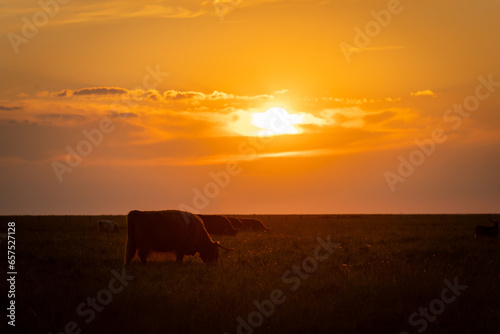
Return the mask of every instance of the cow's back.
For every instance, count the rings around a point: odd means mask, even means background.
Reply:
[[[197,215],[202,221],[206,230],[210,234],[234,235],[236,235],[237,232],[232,225],[230,221],[227,217],[220,215]]]
[[[196,242],[198,234],[196,223],[190,216],[191,214],[185,212],[174,210],[168,210],[164,211],[133,211],[128,214],[128,240],[132,239],[139,249],[143,248],[152,251],[164,252],[177,251],[181,248],[190,248],[190,243]]]

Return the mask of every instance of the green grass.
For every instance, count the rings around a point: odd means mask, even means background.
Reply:
[[[222,251],[222,263],[216,266],[204,265],[199,258],[185,258],[183,266],[178,266],[165,256],[156,255],[146,267],[135,260],[126,272],[136,277],[119,293],[112,295],[112,300],[88,325],[76,311],[77,306],[107,287],[114,268],[121,272],[126,236],[126,225],[124,216],[12,217],[16,221],[17,271],[17,331],[29,333],[60,333],[68,321],[75,321],[84,333],[237,333],[237,317],[245,319],[257,309],[252,302],[267,300],[274,289],[282,290],[286,299],[258,328],[252,328],[254,333],[399,333],[404,330],[415,334],[420,326],[411,326],[407,320],[411,314],[440,296],[446,279],[452,282],[456,276],[459,283],[469,287],[433,321],[428,323],[425,333],[497,333],[500,326],[500,256],[498,240],[475,240],[473,234],[476,223],[488,224],[488,217],[478,215],[418,216],[392,215],[290,215],[286,216],[259,216],[272,231],[265,233],[242,232],[235,237],[212,237],[225,246],[235,248],[234,252]],[[305,279],[300,279],[298,289],[291,291],[293,284],[284,282],[281,275],[314,254],[318,237],[328,238],[342,244]],[[117,235],[98,234],[97,220],[108,217],[119,222],[122,231]],[[8,219],[2,216],[2,233]]]

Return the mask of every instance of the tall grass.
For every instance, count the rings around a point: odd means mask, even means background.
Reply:
[[[451,282],[455,278],[468,288],[433,321],[429,323],[425,333],[498,333],[500,321],[500,262],[499,241],[475,240],[473,234],[475,224],[489,221],[486,216],[392,215],[300,215],[280,216],[259,216],[272,231],[265,233],[242,232],[235,237],[212,237],[228,247],[236,248],[233,252],[222,251],[222,262],[216,266],[204,265],[199,258],[185,258],[182,266],[176,265],[166,256],[154,255],[146,267],[134,260],[126,272],[136,277],[119,293],[113,295],[112,301],[89,323],[75,311],[77,306],[107,287],[114,268],[121,272],[126,235],[126,224],[123,216],[108,217],[120,222],[121,232],[116,235],[98,234],[97,221],[103,217],[10,217],[17,222],[18,302],[17,330],[30,333],[62,333],[67,321],[75,321],[84,333],[237,333],[238,317],[246,320],[258,308],[252,303],[270,299],[272,290],[281,289],[286,298],[260,326],[251,328],[254,333],[399,333],[404,330],[414,334],[418,328],[409,324],[408,319],[411,314],[440,296],[446,278]],[[296,290],[281,278],[293,265],[300,266],[305,258],[313,256],[318,237],[328,238],[341,245],[299,284]]]

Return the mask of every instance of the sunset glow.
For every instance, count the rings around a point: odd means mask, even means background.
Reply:
[[[2,302],[5,322],[17,333],[305,333],[496,333],[499,327],[500,123],[500,0],[0,0],[0,191],[0,243],[7,280]]]

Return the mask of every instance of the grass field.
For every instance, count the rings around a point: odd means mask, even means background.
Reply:
[[[225,246],[236,248],[233,252],[222,251],[222,262],[216,266],[204,265],[198,257],[185,258],[182,266],[177,265],[164,256],[154,256],[146,267],[135,259],[125,273],[136,278],[122,282],[114,278],[122,274],[123,256],[126,238],[125,216],[79,216],[1,217],[1,232],[5,232],[8,220],[16,221],[16,257],[18,274],[16,284],[16,331],[26,333],[141,333],[400,333],[498,333],[500,329],[500,240],[475,240],[473,233],[475,224],[489,224],[487,215],[277,215],[259,216],[272,231],[266,233],[244,232],[234,237],[211,236]],[[98,234],[97,221],[102,218],[116,220],[122,231],[117,235]],[[341,244],[328,252],[317,239]],[[6,293],[2,293],[2,310],[6,308]],[[461,285],[454,293],[444,281],[451,285]],[[5,244],[2,244],[2,257],[6,258]]]

